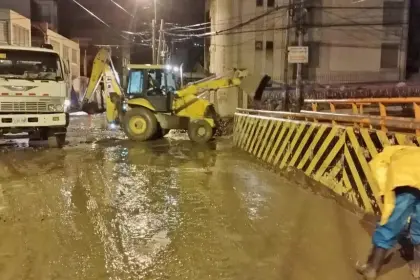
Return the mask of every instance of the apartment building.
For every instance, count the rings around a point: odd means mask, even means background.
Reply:
[[[403,80],[405,77],[407,49],[409,0],[372,0],[368,1],[338,0],[305,0],[304,21],[306,26],[303,45],[309,47],[309,61],[304,65],[302,74],[305,79],[324,84],[337,83],[389,81]],[[295,65],[286,63],[287,34],[291,45],[296,45],[295,28],[288,29],[288,0],[208,0],[207,7],[211,25],[211,31],[220,33],[211,37],[209,44],[210,72],[220,73],[231,67],[241,67],[249,69],[255,73],[267,73],[277,81],[284,81],[286,73],[289,81],[295,78]],[[232,28],[239,24],[250,21],[239,28]],[[254,21],[256,16],[268,14]]]

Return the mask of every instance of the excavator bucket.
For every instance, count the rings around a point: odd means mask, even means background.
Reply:
[[[261,100],[262,95],[264,90],[271,79],[271,77],[267,75],[248,75],[244,77],[243,76],[240,86],[241,89],[246,93],[254,100]]]

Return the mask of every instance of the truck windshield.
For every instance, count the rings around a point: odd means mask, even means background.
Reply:
[[[63,75],[59,56],[55,53],[36,51],[24,50],[2,49],[0,47],[0,78],[11,79],[45,80],[52,80],[59,81],[63,80]]]

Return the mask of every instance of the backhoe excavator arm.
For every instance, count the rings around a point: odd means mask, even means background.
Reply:
[[[97,103],[92,101],[91,100],[101,81],[104,83],[104,97],[106,110],[106,114],[108,122],[113,122],[119,119],[120,114],[121,104],[124,97],[123,91],[120,86],[119,79],[112,62],[110,50],[106,48],[101,48],[95,57],[93,63],[91,76],[82,101],[82,110],[90,114],[98,113],[103,111],[99,110],[99,107]]]
[[[216,77],[199,81],[195,83],[190,84],[176,92],[179,97],[184,97],[190,95],[197,95],[209,91],[216,91],[220,89],[235,87],[238,87],[242,89],[251,97],[256,99],[260,99],[262,92],[271,78],[269,76],[249,75],[247,71],[235,70],[228,75],[224,75],[221,77]]]

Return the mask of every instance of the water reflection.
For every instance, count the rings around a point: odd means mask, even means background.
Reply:
[[[248,201],[243,202],[243,194],[252,191],[238,188],[247,179],[251,189],[256,184],[247,177],[242,177],[232,171],[237,163],[229,152],[216,151],[216,143],[198,145],[188,141],[163,140],[149,143],[135,143],[123,140],[116,142],[110,141],[96,142],[95,146],[89,145],[61,150],[23,150],[11,153],[0,159],[0,166],[7,170],[0,178],[12,182],[7,194],[3,199],[7,209],[14,209],[13,215],[22,216],[28,224],[18,226],[36,228],[30,232],[33,245],[45,238],[50,247],[45,253],[49,259],[48,271],[58,274],[65,271],[70,279],[160,279],[164,278],[181,279],[221,279],[240,273],[241,265],[252,259],[245,244],[252,242],[255,230],[250,217]],[[18,246],[27,239],[26,233],[2,236],[15,246],[13,250],[18,253]],[[36,222],[41,213],[49,213],[49,222],[39,226]],[[30,267],[36,264],[20,260],[15,261]],[[41,268],[37,279],[43,279],[44,272]],[[28,183],[27,178],[33,179],[32,183]],[[42,248],[30,245],[43,252]],[[14,279],[24,279],[14,275]],[[246,169],[246,163],[241,166]]]

